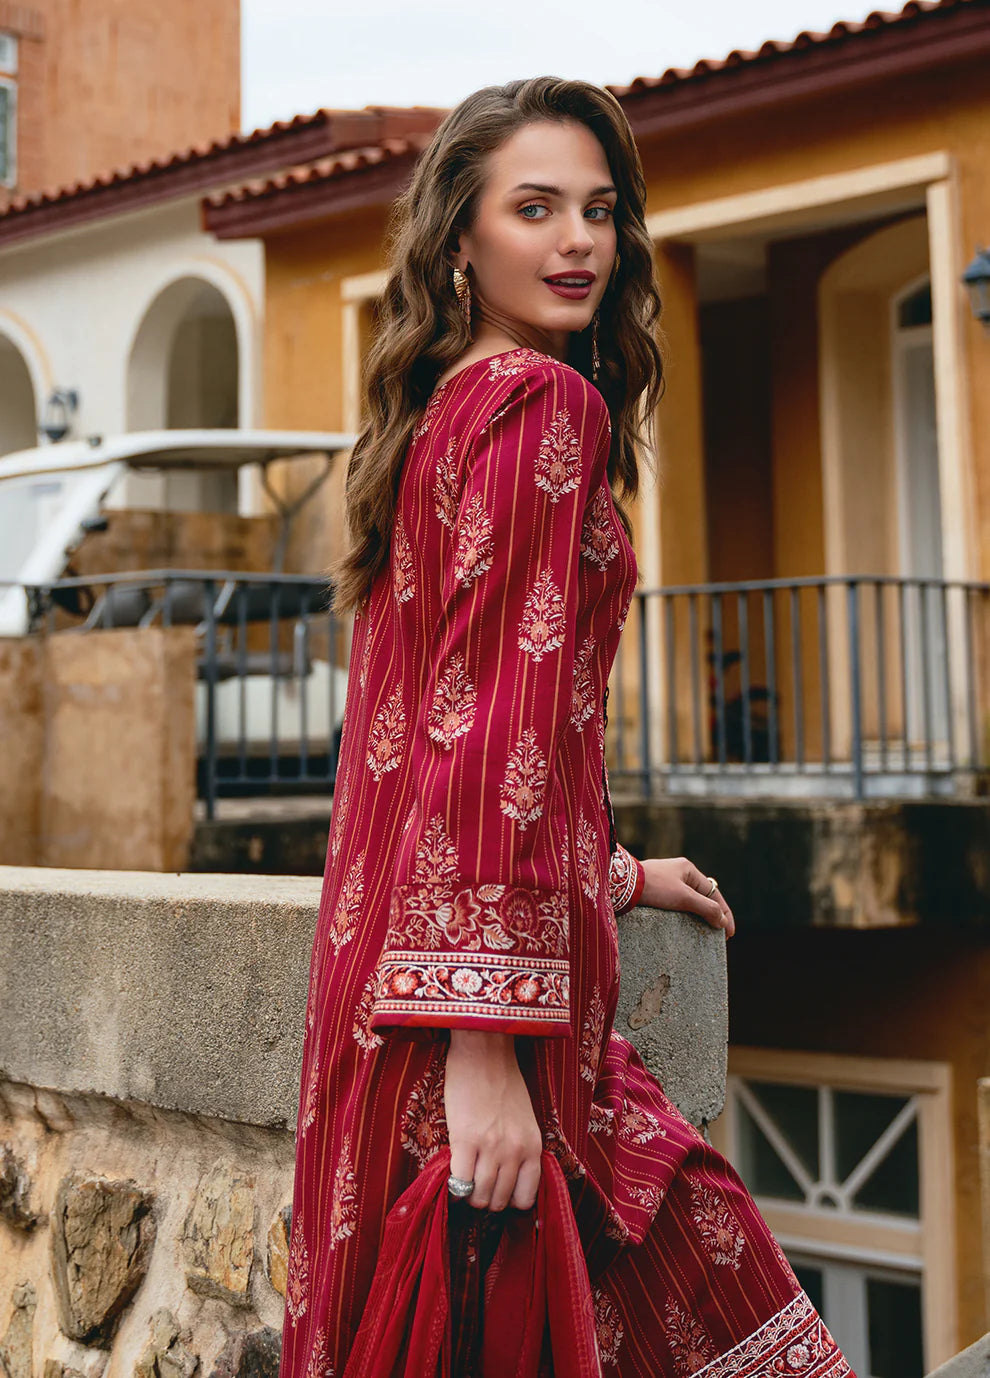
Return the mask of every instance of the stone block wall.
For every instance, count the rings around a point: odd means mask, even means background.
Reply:
[[[0,864],[182,870],[188,863],[196,785],[195,694],[196,635],[193,627],[154,627],[0,640]]]
[[[0,867],[0,1375],[17,1378],[277,1378],[291,1214],[294,1140],[309,964],[320,889],[320,879],[82,871]],[[726,1023],[725,936],[686,916],[639,909],[619,918],[622,988],[615,1029],[635,1043],[676,1104],[698,1125],[718,1115],[725,1087]]]

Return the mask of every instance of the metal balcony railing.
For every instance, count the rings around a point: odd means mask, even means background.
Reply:
[[[884,797],[990,793],[990,584],[870,576],[698,584],[636,591],[611,677],[607,755],[613,794],[649,799],[663,794]],[[334,783],[347,681],[350,619],[333,616],[328,582],[301,576],[186,570],[159,570],[61,579],[42,586],[0,585],[0,598],[20,588],[26,603],[26,624],[31,631],[182,625],[196,628],[199,789],[210,818],[219,796],[326,790]]]
[[[329,611],[330,590],[326,580],[302,576],[185,570],[156,570],[62,579],[40,586],[5,586],[24,589],[27,628],[34,632],[83,632],[98,629],[186,626],[195,629],[197,646],[196,710],[199,790],[208,819],[214,817],[218,796],[327,791],[335,779],[346,687],[349,640],[347,624]]]
[[[714,583],[638,590],[613,670],[610,704],[610,778],[641,797],[665,793],[877,797],[987,792],[990,763],[990,584],[865,575]]]

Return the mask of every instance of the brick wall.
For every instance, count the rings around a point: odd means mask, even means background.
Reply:
[[[69,185],[108,171],[227,136],[240,127],[240,0],[118,0],[35,0],[29,5],[0,0],[0,28],[18,36],[18,184],[13,195]],[[0,210],[13,193],[0,190]]]

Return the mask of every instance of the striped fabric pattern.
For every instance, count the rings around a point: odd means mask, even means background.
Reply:
[[[636,583],[636,560],[607,487],[610,422],[601,394],[575,370],[536,351],[517,349],[468,365],[435,392],[415,429],[402,473],[390,556],[356,616],[340,755],[305,1020],[281,1378],[342,1378],[368,1298],[389,1211],[447,1142],[442,1083],[450,1028],[477,1028],[512,1033],[545,1143],[567,1180],[594,1300],[599,1362],[624,1378],[708,1372],[843,1377],[850,1372],[732,1168],[675,1109],[627,1041],[613,1031],[619,981],[616,917],[642,894],[643,867],[621,844],[611,853],[603,780],[605,687]],[[502,1225],[495,1217],[468,1223],[456,1247],[477,1261]],[[465,1307],[453,1353],[465,1355],[484,1324]],[[483,1306],[484,1287],[454,1289]]]

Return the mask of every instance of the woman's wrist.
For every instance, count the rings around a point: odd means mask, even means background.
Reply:
[[[473,1029],[450,1029],[450,1049],[460,1054],[479,1057],[506,1056],[515,1056],[515,1035],[492,1031]]]

